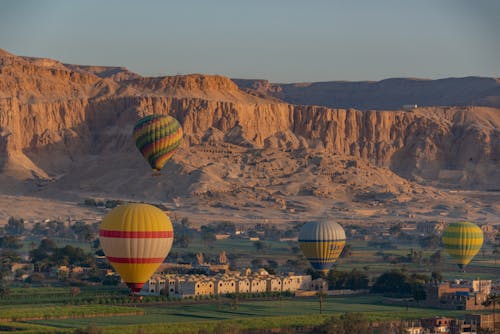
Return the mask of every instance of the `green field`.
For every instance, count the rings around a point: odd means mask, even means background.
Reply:
[[[22,305],[57,304],[78,304],[96,302],[99,300],[110,299],[128,300],[128,289],[115,287],[101,286],[81,287],[79,295],[73,296],[70,293],[70,287],[57,287],[42,286],[38,287],[12,287],[8,296],[0,298],[0,309],[4,306]]]
[[[208,304],[193,304],[189,305],[175,304],[166,304],[157,306],[124,307],[133,310],[144,310],[145,314],[141,316],[117,316],[97,317],[90,319],[57,319],[29,321],[29,323],[64,329],[84,327],[91,323],[99,327],[106,327],[111,326],[109,330],[115,331],[117,325],[122,329],[127,326],[156,324],[160,333],[167,327],[176,327],[182,323],[181,327],[185,329],[197,327],[191,323],[204,322],[212,322],[224,320],[236,321],[241,325],[245,318],[249,324],[263,321],[263,327],[266,322],[274,321],[279,323],[283,326],[305,326],[319,324],[324,319],[319,316],[319,303],[317,298],[296,298],[272,301],[250,301],[240,302],[236,309],[230,300],[224,300],[218,308],[215,302]],[[383,305],[381,296],[357,296],[355,297],[333,297],[324,298],[323,307],[323,315],[330,315],[348,312],[364,312],[370,320],[411,319],[440,315],[447,316],[462,316],[466,311],[441,310],[418,308],[409,308],[407,311],[405,307]]]
[[[143,313],[136,308],[119,306],[101,305],[78,305],[80,306],[67,305],[61,306],[47,305],[43,305],[21,306],[16,307],[8,306],[4,306],[0,307],[0,321],[13,321],[38,318],[41,319],[46,319],[66,317],[85,317],[116,314],[135,313]]]

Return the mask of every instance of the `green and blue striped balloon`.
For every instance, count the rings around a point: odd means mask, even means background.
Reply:
[[[159,172],[165,164],[173,155],[180,145],[183,134],[182,128],[179,122],[174,118],[168,115],[149,115],[139,120],[136,124],[133,130],[133,137],[139,150],[154,171]]]

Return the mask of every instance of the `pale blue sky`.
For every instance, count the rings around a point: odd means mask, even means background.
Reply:
[[[53,58],[67,63],[124,66],[143,75],[156,75],[196,73],[220,74],[234,78],[260,78],[278,82],[346,80],[377,80],[390,77],[408,77],[437,78],[475,75],[500,77],[500,0],[347,0],[343,1],[263,0],[242,1],[234,0],[164,1],[90,0],[82,1],[60,0],[0,0],[0,47],[14,54]]]

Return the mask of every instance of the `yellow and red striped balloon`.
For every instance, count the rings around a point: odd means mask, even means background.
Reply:
[[[139,150],[143,156],[148,162],[152,169],[157,172],[161,170],[165,164],[174,154],[180,145],[183,134],[182,128],[179,122],[174,118],[168,115],[149,115],[139,120],[134,127],[133,132],[133,137]]]
[[[171,248],[173,240],[173,228],[170,220],[164,212],[152,205],[133,203],[119,206],[112,210],[104,218],[99,229],[100,242],[107,259],[134,293],[139,292],[145,283],[156,270],[168,254]]]
[[[460,269],[463,269],[481,249],[483,242],[483,232],[476,224],[468,222],[459,222],[457,223],[452,223],[447,226],[443,232],[442,241],[444,248],[449,255],[453,258]]]

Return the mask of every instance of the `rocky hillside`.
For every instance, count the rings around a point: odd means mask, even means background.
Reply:
[[[352,197],[356,187],[382,192],[407,192],[411,190],[410,182],[476,189],[500,189],[500,109],[482,106],[428,107],[407,111],[361,111],[351,107],[364,108],[374,95],[384,108],[408,102],[421,104],[419,99],[428,95],[428,104],[454,104],[442,102],[461,98],[464,104],[498,98],[496,79],[444,79],[453,81],[456,89],[447,88],[447,94],[441,95],[428,87],[420,91],[414,87],[421,81],[395,79],[377,83],[355,83],[341,94],[347,97],[342,104],[350,108],[332,109],[301,102],[301,95],[313,99],[314,93],[271,85],[257,94],[254,87],[241,90],[235,82],[222,76],[194,75],[149,78],[141,77],[125,69],[63,64],[54,60],[19,57],[0,51],[0,179],[3,193],[40,191],[45,194],[88,193],[106,193],[131,197],[142,195],[169,198],[220,192],[236,194],[246,188],[252,195],[259,192],[255,189],[278,187],[280,192],[295,195],[331,196],[332,188]],[[129,135],[135,121],[141,116],[153,113],[172,114],[182,122],[186,139],[180,152],[165,169],[164,177],[151,181],[147,166],[139,155]],[[300,106],[279,100],[291,100],[291,95]],[[489,86],[491,95],[478,94]],[[399,94],[391,93],[391,87],[397,87]],[[267,198],[269,190],[258,196]],[[439,80],[427,82],[440,85]],[[377,89],[367,89],[371,85]]]

